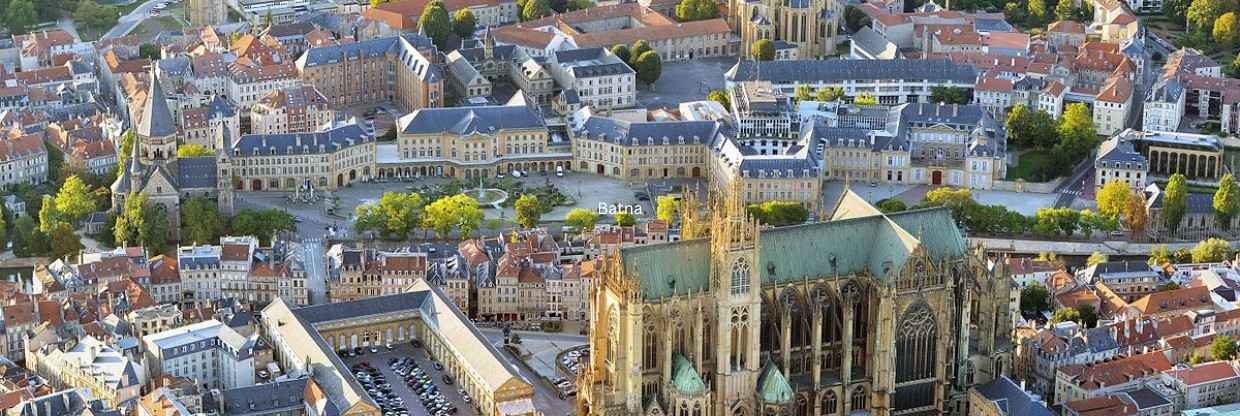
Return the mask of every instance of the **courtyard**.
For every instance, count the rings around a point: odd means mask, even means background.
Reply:
[[[682,102],[705,100],[710,91],[724,88],[724,73],[737,62],[735,58],[706,58],[687,61],[663,62],[661,75],[652,88],[644,85],[638,87],[637,99],[639,103],[649,109],[662,108],[676,108]]]
[[[317,202],[291,201],[287,192],[244,192],[237,195],[236,207],[258,209],[274,208],[284,210],[295,216],[300,238],[352,239],[352,217],[358,206],[377,202],[385,192],[406,192],[415,191],[426,185],[441,185],[450,182],[449,178],[428,177],[401,181],[377,182],[359,182],[331,193],[338,203],[333,214],[327,212],[329,204],[320,198]],[[633,187],[620,180],[597,175],[567,172],[562,177],[547,173],[512,179],[521,183],[528,189],[550,184],[574,203],[570,206],[558,206],[542,216],[541,221],[551,223],[562,222],[569,212],[577,207],[597,212],[615,209],[630,209],[639,221],[656,215],[652,199],[639,198],[638,194],[644,187]],[[506,207],[496,208],[483,206],[484,217],[483,232],[489,234],[506,229],[516,216],[515,209],[506,203]],[[470,195],[478,185],[465,184],[463,191]],[[610,222],[610,215],[601,214],[600,223]],[[329,227],[336,230],[335,234],[329,233]],[[501,225],[498,230],[491,225]]]

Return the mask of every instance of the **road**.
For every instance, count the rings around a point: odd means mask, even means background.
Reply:
[[[1071,176],[1058,187],[1055,191],[1058,195],[1055,201],[1054,207],[1058,208],[1067,207],[1071,207],[1076,198],[1082,194],[1086,185],[1084,182],[1093,168],[1094,157],[1092,151],[1074,170]]]
[[[114,27],[101,37],[101,40],[125,36],[144,20],[149,16],[155,5],[162,0],[147,0],[128,14],[120,18]]]
[[[532,384],[535,389],[534,406],[547,416],[574,415],[575,399],[561,400],[555,388],[546,380],[534,371],[526,364],[503,348],[503,335],[501,330],[494,328],[480,328],[480,330],[487,339],[492,341],[494,346],[504,354],[512,361],[519,375]],[[539,340],[550,340],[556,343],[571,343],[576,344],[585,343],[585,336],[558,334],[548,334],[535,332],[517,331],[526,346]]]
[[[327,303],[327,274],[325,262],[325,251],[323,245],[322,240],[317,238],[310,238],[302,241],[303,261],[306,270],[307,280],[307,285],[311,304],[320,304]]]
[[[80,42],[81,38],[77,30],[75,22],[71,19],[65,18],[57,21],[57,26],[62,30],[70,34],[75,40]]]

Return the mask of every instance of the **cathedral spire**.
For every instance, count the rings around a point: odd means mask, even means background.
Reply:
[[[150,73],[150,83],[147,96],[136,131],[140,138],[161,138],[176,135],[177,129],[171,111],[170,112],[158,73],[157,66],[152,65]]]

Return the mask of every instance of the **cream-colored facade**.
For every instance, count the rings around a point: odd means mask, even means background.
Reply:
[[[259,99],[250,112],[251,134],[271,134],[312,132],[334,121],[336,113],[324,96],[312,87],[305,86],[301,87],[274,91]]]
[[[362,105],[374,105],[391,102],[406,111],[430,107],[441,107],[444,103],[444,77],[436,57],[438,53],[426,38],[412,34],[381,38],[351,43],[311,48],[299,58],[296,64],[302,80],[318,89],[335,108]]]
[[[182,314],[177,304],[162,304],[132,311],[127,316],[130,324],[133,328],[134,332],[139,338],[148,335],[165,331],[180,326],[182,319]]]
[[[374,176],[376,148],[374,136],[356,124],[345,124],[312,133],[298,134],[263,134],[243,136],[235,142],[231,150],[222,154],[219,163],[219,175],[223,178],[230,178],[235,189],[247,191],[306,191],[308,187],[318,190],[334,190],[356,182],[366,180]]]
[[[961,414],[966,410],[968,388],[992,380],[1010,368],[1008,298],[1010,285],[1002,264],[988,264],[985,253],[971,251],[947,210],[924,210],[884,215],[852,192],[846,192],[829,222],[806,226],[763,229],[745,215],[735,186],[723,201],[715,203],[708,221],[686,216],[681,242],[622,250],[610,258],[593,292],[589,364],[579,379],[579,414],[846,415],[862,412],[875,416]],[[709,237],[704,239],[698,227],[709,227]]]
[[[109,407],[115,407],[125,402],[138,398],[146,376],[140,366],[113,348],[90,336],[87,336],[62,345],[56,344],[45,345],[33,351],[27,349],[25,356],[28,367],[36,373],[46,378],[50,385],[58,389],[81,388],[89,390],[93,398],[101,400]]]
[[[227,7],[223,1],[213,0],[187,0],[187,17],[192,27],[199,27],[220,25],[227,23]]]
[[[405,343],[415,339],[420,340],[431,357],[444,365],[444,374],[452,377],[460,388],[471,396],[483,415],[541,416],[533,402],[534,388],[520,376],[515,367],[478,332],[470,321],[437,289],[432,287],[424,280],[420,280],[404,293],[361,300],[293,309],[281,301],[274,302],[262,311],[263,324],[272,341],[276,356],[283,368],[304,370],[308,364],[321,384],[323,400],[332,400],[338,409],[352,409],[341,414],[375,416],[381,414],[366,397],[366,393],[344,379],[352,376],[350,370],[331,357],[339,349],[366,346]]]
[[[544,121],[531,107],[519,106],[483,106],[421,109],[398,119],[398,133],[396,146],[383,149],[379,166],[379,177],[401,178],[406,177],[439,176],[462,178],[490,177],[516,170],[549,172],[560,166],[566,169],[570,167],[566,143],[554,143]]]
[[[347,258],[360,260],[360,262],[351,262],[340,265],[338,279],[329,282],[330,302],[346,302],[402,293],[414,284],[416,280],[426,278],[427,266],[427,253],[396,253],[378,252],[371,250],[350,250],[357,254],[351,253]]]

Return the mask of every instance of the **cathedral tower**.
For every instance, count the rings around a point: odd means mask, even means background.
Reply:
[[[715,368],[717,400],[716,414],[731,414],[733,409],[721,407],[733,403],[744,403],[753,400],[753,391],[761,365],[759,348],[762,280],[758,260],[758,222],[747,214],[741,180],[734,180],[727,187],[724,194],[714,201],[711,217],[712,291],[716,300],[716,331],[719,341],[715,345],[718,364]]]
[[[178,129],[176,123],[168,106],[158,74],[158,70],[152,66],[147,97],[135,131],[137,138],[135,145],[141,157],[143,163],[162,165],[176,158]]]

